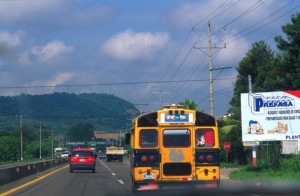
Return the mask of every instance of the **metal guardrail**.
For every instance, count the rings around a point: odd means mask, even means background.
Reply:
[[[26,165],[34,163],[44,162],[46,161],[53,160],[55,159],[35,159],[37,160],[25,161],[18,161],[6,162],[2,162],[0,165],[0,169],[13,167],[18,166]]]
[[[0,186],[9,183],[23,178],[28,176],[33,175],[38,173],[52,168],[69,162],[69,160],[67,159],[52,159],[54,160],[49,160],[39,161],[24,163],[17,163],[13,165],[2,165],[4,166],[0,168]]]

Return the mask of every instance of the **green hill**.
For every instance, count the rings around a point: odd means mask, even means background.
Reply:
[[[19,130],[22,122],[22,126],[36,127],[41,122],[43,123],[47,131],[55,130],[57,132],[64,132],[71,127],[79,123],[88,123],[92,124],[95,130],[112,132],[124,129],[131,119],[137,115],[138,111],[132,103],[112,95],[104,94],[87,93],[81,94],[55,93],[54,94],[36,95],[23,95],[10,97],[4,96],[0,97],[0,132],[10,132]]]

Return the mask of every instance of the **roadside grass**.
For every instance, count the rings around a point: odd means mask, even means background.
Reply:
[[[273,167],[272,162],[273,161],[268,160],[264,160],[262,159],[259,163],[259,159],[258,161],[257,168],[252,165],[240,166],[239,169],[234,171],[230,173],[229,177],[233,180],[251,181],[284,182],[299,182],[300,180],[300,155],[296,155],[294,156],[281,158],[278,160],[279,162],[276,167]]]
[[[244,166],[238,164],[230,163],[221,162],[220,165],[221,168],[239,168]]]

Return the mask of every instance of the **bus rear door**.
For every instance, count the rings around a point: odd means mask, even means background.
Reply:
[[[191,138],[192,132],[192,127],[190,128],[184,127],[186,128],[178,128],[174,129],[165,127],[161,132],[162,136],[161,161],[161,169],[160,167],[161,175],[161,180],[164,181],[169,181],[167,180],[174,181],[191,180],[193,177],[194,169],[193,147]]]

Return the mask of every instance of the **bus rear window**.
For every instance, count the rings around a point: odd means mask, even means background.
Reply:
[[[164,147],[189,147],[190,145],[190,130],[164,130],[163,135],[163,143]]]
[[[142,130],[140,131],[140,135],[139,146],[143,148],[144,147],[156,147],[158,146],[157,137],[158,135],[157,130],[152,129],[150,130]]]
[[[201,147],[211,147],[215,146],[215,141],[214,130],[212,129],[197,129],[196,132],[196,146]]]

